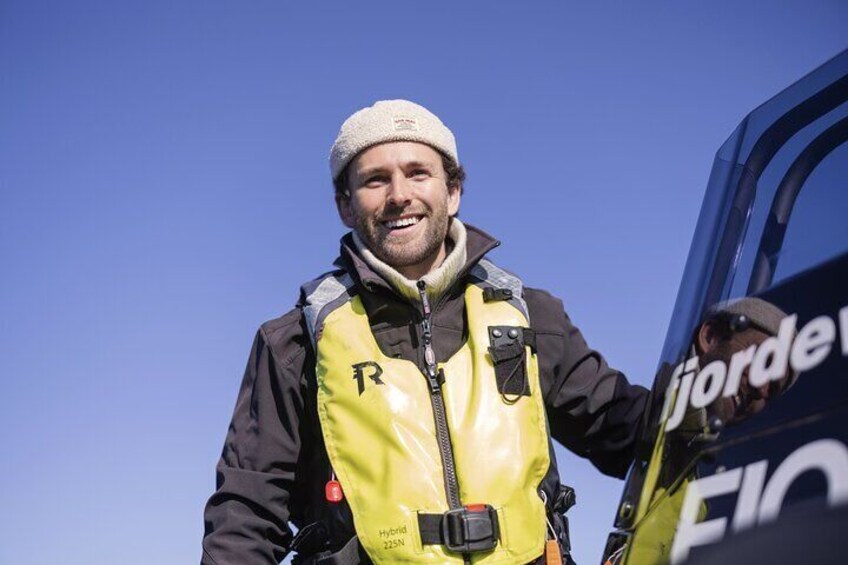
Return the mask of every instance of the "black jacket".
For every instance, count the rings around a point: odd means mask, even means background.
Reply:
[[[299,305],[282,317],[264,323],[256,334],[217,472],[217,489],[206,505],[202,564],[207,565],[244,565],[277,563],[287,555],[292,538],[289,521],[299,528],[320,520],[328,526],[331,548],[338,548],[354,534],[349,506],[325,502],[324,485],[329,479],[329,463],[320,429],[316,404],[315,360],[301,310]],[[623,478],[630,463],[648,391],[628,383],[623,375],[609,367],[599,353],[591,349],[564,312],[561,301],[542,290],[524,288],[531,326],[535,330],[541,383],[552,437],[574,452],[589,459],[602,473]],[[370,325],[380,347],[385,355],[407,359],[423,366],[423,354],[419,347],[420,309],[399,296],[356,252],[349,236],[345,236],[336,266],[352,275],[367,312]],[[444,362],[460,348],[466,336],[463,293],[466,273],[489,251],[500,244],[480,230],[467,225],[467,262],[456,282],[434,306],[432,316],[433,346],[439,362]],[[542,486],[555,496],[559,476],[552,453],[552,467]]]

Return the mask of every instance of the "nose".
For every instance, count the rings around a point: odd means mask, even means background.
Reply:
[[[410,203],[412,198],[413,188],[409,179],[401,173],[392,176],[391,181],[387,189],[386,199],[389,204],[398,207],[404,207]]]

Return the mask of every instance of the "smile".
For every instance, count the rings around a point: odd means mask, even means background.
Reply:
[[[409,216],[382,222],[382,225],[389,229],[398,229],[416,225],[424,216]]]

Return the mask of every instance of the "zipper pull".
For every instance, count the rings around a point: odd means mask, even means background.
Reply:
[[[427,297],[426,290],[426,284],[423,279],[416,282],[422,302],[422,306],[423,312],[425,319],[429,320],[431,312],[429,301]]]
[[[432,332],[430,319],[431,313],[430,304],[426,292],[426,283],[422,280],[418,280],[417,286],[421,300],[423,317],[422,324],[422,338],[424,345],[424,353],[426,366],[426,370],[425,374],[428,380],[431,392],[435,394],[440,392],[440,386],[438,378],[438,371],[436,365],[436,359],[434,351],[432,347]]]

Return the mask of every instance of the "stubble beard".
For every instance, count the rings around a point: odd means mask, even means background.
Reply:
[[[359,236],[373,253],[381,260],[396,269],[420,264],[438,253],[447,236],[450,218],[447,213],[447,200],[435,209],[424,212],[426,227],[424,234],[413,241],[408,243],[393,240],[391,232],[385,231],[380,220],[374,217],[358,217],[356,225],[356,230]],[[407,210],[397,211],[387,210],[382,213],[387,216],[410,212]]]

